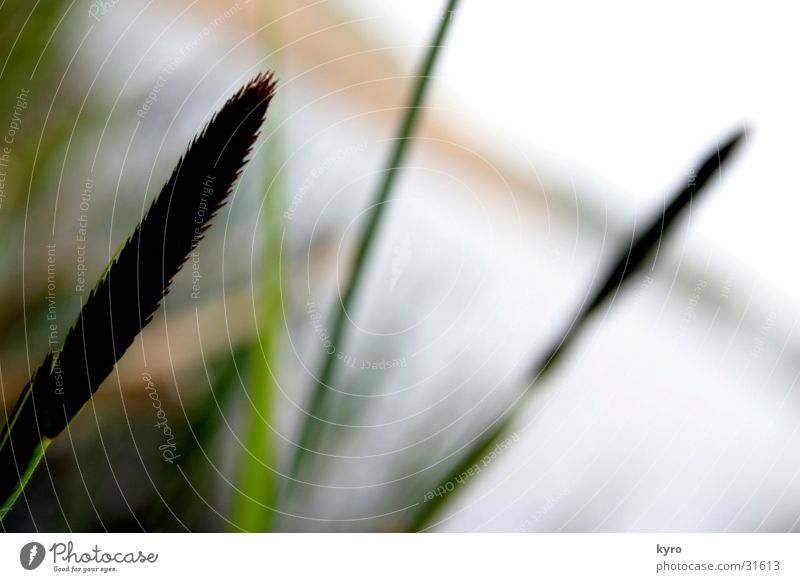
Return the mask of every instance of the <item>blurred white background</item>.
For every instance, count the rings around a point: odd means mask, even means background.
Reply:
[[[514,428],[518,441],[458,491],[433,528],[440,531],[793,531],[800,529],[800,397],[798,393],[800,280],[796,160],[800,159],[800,94],[794,62],[800,51],[794,6],[680,1],[661,6],[632,2],[464,2],[458,7],[415,141],[396,189],[343,350],[357,362],[403,361],[402,366],[374,371],[342,367],[334,386],[345,395],[302,494],[288,505],[277,527],[289,530],[393,529],[463,444],[473,437],[526,385],[529,365],[573,316],[592,283],[625,246],[633,229],[654,217],[700,159],[735,130],[746,126],[746,143],[661,247],[657,269],[640,276],[596,317],[554,374],[528,401]],[[287,458],[323,349],[308,304],[327,322],[349,273],[353,242],[360,231],[418,67],[444,3],[419,1],[207,2],[117,3],[98,22],[77,11],[71,18],[75,61],[65,72],[79,96],[104,94],[99,136],[85,148],[97,157],[100,182],[129,184],[111,221],[111,198],[94,197],[109,249],[116,246],[175,163],[175,153],[234,89],[257,71],[274,68],[282,83],[255,160],[266,154],[277,168],[287,274],[284,308],[287,321],[273,429]],[[265,197],[256,187],[241,189],[205,245],[203,318],[187,300],[188,278],[179,279],[163,316],[147,331],[142,353],[163,358],[164,377],[254,334],[253,290],[262,276],[258,241],[265,227]],[[135,115],[161,75],[166,79],[146,116]],[[71,238],[74,221],[67,203],[57,226]],[[128,354],[120,365],[124,375],[139,370],[139,354]],[[66,179],[81,187],[87,170],[75,163]],[[262,170],[253,162],[242,183],[256,184]],[[173,388],[184,398],[192,392],[178,377]]]

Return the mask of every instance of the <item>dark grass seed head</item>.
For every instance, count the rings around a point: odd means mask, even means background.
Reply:
[[[81,410],[154,314],[175,276],[210,226],[210,221],[227,200],[257,137],[276,87],[272,74],[259,74],[230,98],[192,142],[143,219],[88,298],[58,353],[49,354],[22,393],[0,435],[0,500],[6,510],[9,497],[13,500],[27,470],[38,462],[36,447],[56,437]]]

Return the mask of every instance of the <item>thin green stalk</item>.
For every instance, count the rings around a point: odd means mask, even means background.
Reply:
[[[681,188],[672,198],[671,202],[644,231],[632,233],[630,246],[620,256],[601,285],[591,295],[591,299],[584,303],[559,339],[531,369],[531,381],[522,394],[478,436],[465,446],[468,450],[442,483],[455,483],[459,477],[478,463],[499,441],[516,419],[516,414],[520,411],[522,402],[533,393],[533,388],[541,383],[544,377],[555,368],[555,364],[585,327],[592,314],[609,299],[613,300],[623,287],[644,264],[646,259],[655,253],[668,234],[670,227],[701,191],[720,170],[722,165],[730,156],[744,137],[744,130],[736,133],[720,147],[716,147],[704,160],[696,174],[692,173]],[[418,532],[428,526],[452,496],[439,496],[419,504],[417,513],[412,514],[411,529]]]
[[[330,383],[334,376],[339,348],[345,341],[344,322],[353,305],[363,278],[365,266],[373,247],[374,239],[385,213],[386,203],[390,196],[413,134],[433,71],[458,4],[458,0],[449,0],[417,77],[416,85],[404,117],[382,179],[367,217],[367,224],[356,247],[356,254],[351,274],[342,299],[337,306],[330,329],[331,342],[335,349],[323,359],[321,370],[317,377],[290,467],[290,475],[296,476],[306,452],[312,452],[318,429],[330,395]]]
[[[250,350],[246,386],[248,397],[244,404],[246,429],[244,443],[246,449],[241,452],[239,474],[236,483],[239,491],[234,494],[229,520],[237,527],[249,532],[269,531],[274,515],[275,498],[277,492],[275,466],[277,456],[270,424],[273,408],[273,399],[278,392],[276,364],[279,360],[280,337],[283,327],[281,272],[283,262],[281,253],[283,224],[281,219],[284,200],[280,195],[276,153],[282,150],[274,132],[269,132],[271,148],[262,158],[266,187],[265,209],[262,214],[265,222],[262,255],[262,276],[258,303],[260,328]]]

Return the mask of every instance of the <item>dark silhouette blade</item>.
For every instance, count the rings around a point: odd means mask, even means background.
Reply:
[[[702,193],[705,186],[737,148],[745,136],[745,130],[739,130],[726,140],[721,147],[715,147],[708,153],[696,174],[688,177],[683,187],[671,197],[671,201],[646,229],[638,233],[632,232],[630,248],[623,252],[615,262],[602,284],[591,294],[591,298],[581,307],[566,331],[560,335],[558,340],[546,354],[536,363],[531,371],[534,378],[545,374],[554,362],[582,329],[583,325],[596,309],[608,299],[615,297],[617,293],[633,275],[639,271],[647,258],[655,253],[677,219]]]
[[[477,436],[451,455],[457,455],[464,450],[454,468],[441,483],[454,482],[463,473],[471,468],[496,445],[512,424],[523,400],[533,392],[533,388],[550,371],[554,368],[554,364],[579,334],[594,311],[628,282],[665,238],[679,216],[718,172],[746,135],[742,129],[725,141],[721,147],[715,147],[705,158],[695,176],[691,176],[673,196],[670,203],[641,234],[633,233],[630,245],[615,262],[604,281],[578,311],[565,331],[548,351],[534,363],[530,372],[530,383],[522,394],[499,416]],[[428,526],[450,496],[440,496],[418,505],[417,510],[412,512],[410,523],[412,530],[419,530]]]
[[[275,80],[269,73],[258,76],[232,96],[191,144],[141,222],[87,300],[58,353],[49,355],[23,391],[0,436],[0,519],[8,511],[41,458],[44,449],[68,424],[89,400],[142,329],[152,318],[174,277],[202,238],[216,212],[224,205],[256,139],[275,89]]]

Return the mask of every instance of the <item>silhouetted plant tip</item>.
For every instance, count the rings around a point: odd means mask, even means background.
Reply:
[[[745,130],[740,130],[724,141],[722,146],[714,147],[707,155],[697,171],[692,173],[682,181],[684,185],[670,198],[671,202],[665,208],[644,230],[631,232],[630,246],[615,261],[607,276],[581,307],[567,329],[553,346],[533,367],[531,376],[535,378],[544,374],[582,328],[584,322],[609,298],[613,299],[631,277],[642,269],[647,258],[652,256],[655,263],[661,242],[665,240],[675,222],[700,194],[745,137]]]
[[[139,225],[113,261],[83,306],[77,319],[57,353],[50,353],[23,391],[9,417],[0,438],[0,519],[5,515],[21,492],[49,443],[61,433],[89,400],[139,333],[151,320],[174,278],[192,251],[201,241],[215,214],[226,202],[252,148],[275,90],[276,83],[272,74],[260,74],[231,97],[193,141]]]
[[[441,482],[451,482],[478,462],[510,428],[525,397],[533,392],[532,388],[543,379],[546,374],[554,368],[554,364],[583,329],[593,312],[610,298],[614,297],[644,264],[647,258],[656,254],[661,243],[665,240],[676,220],[720,171],[722,166],[745,137],[745,130],[740,130],[724,141],[722,146],[714,147],[704,159],[696,173],[683,180],[680,189],[670,198],[671,202],[663,210],[643,231],[632,233],[630,246],[621,253],[606,277],[581,307],[564,332],[558,336],[557,342],[536,361],[530,372],[530,383],[522,394],[480,434],[461,448],[466,450],[452,471]],[[418,505],[416,510],[411,510],[410,530],[417,531],[428,527],[451,496],[439,496]]]

